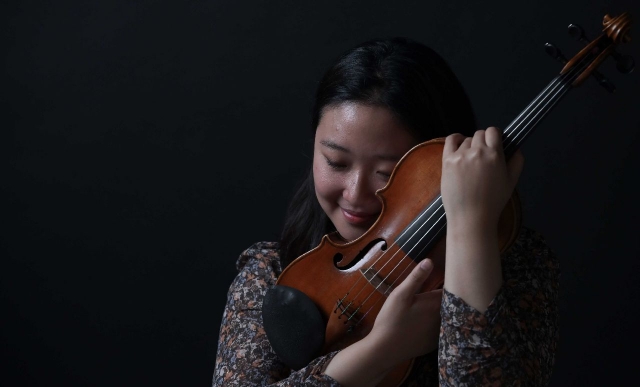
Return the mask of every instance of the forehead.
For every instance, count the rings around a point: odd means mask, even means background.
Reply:
[[[319,123],[316,133],[316,145],[322,142],[330,141],[354,151],[362,147],[366,152],[375,149],[389,151],[404,152],[417,143],[410,132],[394,115],[388,108],[350,102],[326,108]]]

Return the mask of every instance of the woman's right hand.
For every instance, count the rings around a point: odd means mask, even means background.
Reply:
[[[344,349],[332,359],[325,370],[325,374],[329,375],[346,387],[369,386],[376,385],[396,365],[437,349],[440,329],[440,309],[442,294],[442,289],[421,293],[417,293],[432,271],[433,265],[430,259],[425,259],[413,269],[406,279],[391,292],[377,316],[371,332],[361,340]]]

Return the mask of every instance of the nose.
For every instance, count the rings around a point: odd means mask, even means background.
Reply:
[[[373,196],[374,191],[370,185],[369,179],[367,178],[366,174],[359,171],[354,171],[349,177],[343,191],[343,197],[350,203],[354,205],[362,205],[368,202]]]

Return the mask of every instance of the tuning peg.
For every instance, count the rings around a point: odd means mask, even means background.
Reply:
[[[567,60],[557,47],[550,43],[545,43],[545,51],[552,57],[558,61],[563,64],[567,64]]]
[[[592,73],[592,74],[599,84],[605,88],[608,92],[613,93],[616,89],[615,87],[606,77],[596,70],[595,69]]]
[[[590,41],[586,36],[584,32],[584,29],[578,25],[574,24],[569,24],[568,29],[569,35],[575,39],[584,43],[589,43]]]
[[[561,63],[566,65],[567,60],[564,56],[556,46],[550,43],[545,43],[545,51],[552,57]],[[593,70],[592,74],[599,84],[604,87],[607,91],[611,92],[615,92],[615,87],[606,77],[596,70]]]
[[[630,73],[634,70],[635,63],[634,58],[629,55],[622,55],[615,51],[610,54],[617,62],[616,67],[619,72],[626,74]]]
[[[626,74],[630,73],[634,70],[635,63],[634,59],[628,55],[624,55],[620,54],[614,50],[611,52],[611,56],[615,59],[617,63],[616,67],[619,72]],[[590,41],[586,36],[584,32],[583,28],[578,25],[574,24],[570,24],[568,27],[569,34],[575,39],[584,43],[589,43]]]

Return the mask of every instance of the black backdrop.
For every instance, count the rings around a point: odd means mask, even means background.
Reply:
[[[277,239],[287,199],[310,159],[309,119],[313,89],[323,71],[342,51],[370,37],[408,36],[430,45],[446,58],[470,93],[481,126],[505,126],[555,75],[561,66],[544,53],[543,44],[551,40],[570,57],[582,46],[566,33],[568,23],[581,24],[592,39],[600,33],[603,14],[627,11],[640,18],[637,0],[494,2],[459,1],[330,1],[313,3],[290,1],[36,1],[11,3],[2,23],[9,45],[4,51],[3,102],[2,148],[1,279],[2,319],[0,385],[110,386],[114,385],[201,386],[210,385],[222,312],[238,253],[255,241]],[[519,184],[526,224],[542,232],[561,260],[561,334],[552,386],[617,385],[636,376],[635,350],[640,344],[635,323],[638,300],[638,192],[639,94],[640,74],[620,75],[610,58],[601,67],[619,90],[610,95],[592,79],[570,93],[523,148],[527,163]],[[632,42],[618,49],[640,60],[639,44]]]

